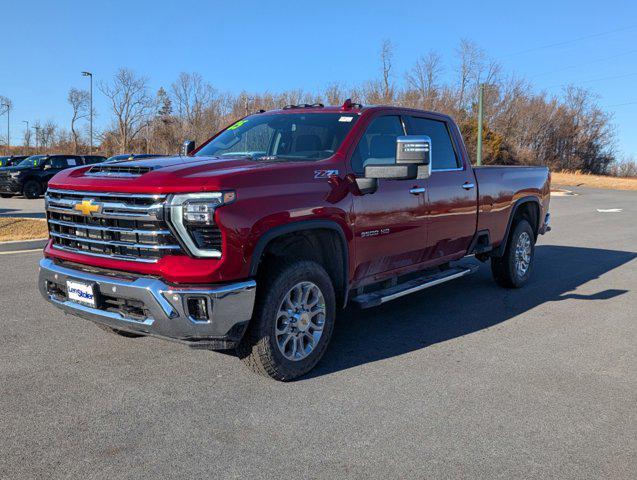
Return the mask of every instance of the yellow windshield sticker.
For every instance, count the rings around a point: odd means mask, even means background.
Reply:
[[[247,121],[245,118],[244,120],[240,120],[231,126],[226,129],[228,130],[233,130],[238,128],[247,122]]]

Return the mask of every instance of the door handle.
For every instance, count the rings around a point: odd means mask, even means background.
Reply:
[[[462,186],[463,189],[468,190],[472,189],[476,186],[475,185],[474,183],[465,182]]]
[[[410,188],[410,193],[414,195],[417,195],[425,192],[427,188],[423,187],[415,187],[411,189]]]

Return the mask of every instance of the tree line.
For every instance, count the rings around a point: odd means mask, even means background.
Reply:
[[[579,170],[591,173],[637,174],[635,164],[618,164],[615,148],[616,138],[610,115],[598,106],[596,96],[586,89],[567,85],[559,95],[538,92],[529,81],[503,72],[502,66],[472,41],[461,40],[449,65],[437,51],[431,51],[416,59],[407,72],[397,73],[394,67],[395,46],[387,40],[381,44],[378,76],[357,86],[336,82],[317,92],[296,89],[279,92],[221,92],[197,73],[181,73],[173,83],[153,93],[148,78],[123,67],[110,80],[98,82],[97,91],[107,99],[108,112],[98,112],[109,116],[107,127],[94,134],[98,142],[96,149],[105,155],[134,152],[170,154],[177,152],[183,139],[193,139],[199,144],[221,128],[250,113],[301,103],[320,103],[340,106],[347,97],[365,105],[388,104],[442,112],[451,115],[459,125],[472,159],[476,158],[478,90],[483,84],[483,163],[488,164],[546,165],[555,170]],[[37,139],[26,129],[23,144],[30,149],[85,152],[89,149],[86,122],[90,112],[88,91],[71,88],[67,99],[72,113],[69,129],[63,128],[51,121],[34,123]]]

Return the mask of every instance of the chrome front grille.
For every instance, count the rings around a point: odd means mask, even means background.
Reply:
[[[45,197],[49,230],[53,243],[53,248],[94,256],[141,262],[155,262],[165,255],[182,253],[181,247],[163,219],[163,206],[167,195],[89,192],[49,189]]]

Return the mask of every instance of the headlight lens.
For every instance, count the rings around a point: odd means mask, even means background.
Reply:
[[[177,194],[172,196],[169,202],[170,214],[170,221],[177,234],[192,255],[199,257],[217,258],[221,257],[220,233],[214,222],[214,211],[221,206],[231,203],[237,198],[234,190],[225,192],[206,192],[186,194]]]

